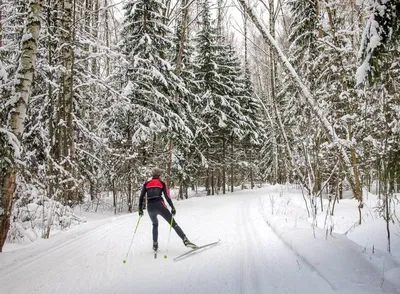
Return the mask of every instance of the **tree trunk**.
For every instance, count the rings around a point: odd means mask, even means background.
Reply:
[[[49,103],[48,112],[49,121],[48,125],[49,129],[50,145],[51,149],[50,152],[50,156],[54,158],[54,150],[53,146],[55,146],[54,137],[54,123],[53,119],[54,111],[54,103],[53,86],[51,82],[54,80],[53,72],[50,70],[48,73],[48,81],[47,85],[48,89],[48,99]],[[48,64],[53,67],[53,50],[52,33],[51,27],[53,26],[51,0],[47,0],[47,19],[46,17],[47,24],[47,40]],[[55,177],[55,181],[49,180],[48,183],[48,196],[50,199],[54,197],[54,191],[57,187],[57,181],[58,177],[55,175],[54,166],[53,160],[47,160],[48,164],[48,172],[47,176],[51,177]]]
[[[220,193],[221,183],[221,172],[219,168],[217,171],[217,186],[216,193],[218,194]]]
[[[187,4],[187,0],[182,0],[181,3],[181,10],[182,16],[181,21],[180,36],[178,53],[177,60],[177,68],[176,72],[177,76],[181,75],[182,66],[183,62],[183,58],[184,48],[186,40],[186,35],[185,33],[187,28],[188,16],[188,9],[190,5]],[[171,179],[172,177],[171,173],[172,165],[172,158],[173,144],[172,139],[169,143],[169,156],[167,166],[167,174],[166,181],[168,186],[170,186]],[[168,1],[168,5],[170,5],[171,1]],[[176,100],[178,100],[178,96],[176,96]]]
[[[24,123],[26,116],[28,102],[31,92],[36,61],[37,46],[40,30],[40,20],[42,12],[43,0],[30,0],[29,7],[23,38],[21,42],[21,52],[18,67],[15,75],[14,94],[12,98],[14,102],[13,107],[10,113],[8,125],[9,132],[6,134],[10,139],[14,137],[15,142],[10,146],[14,146],[14,150],[8,150],[10,163],[6,166],[1,184],[0,207],[0,253],[2,251],[10,225],[11,210],[14,192],[16,188],[16,179],[17,173],[15,164],[15,160],[20,158],[20,150],[18,141],[22,138]]]
[[[3,24],[2,26],[3,19],[2,10],[1,8],[3,4],[3,2],[4,1],[0,0],[0,48],[2,47],[3,33]]]
[[[0,202],[0,252],[1,252],[7,236],[10,226],[11,211],[12,205],[13,196],[16,186],[16,169],[12,166],[9,167],[4,176],[2,186]]]
[[[105,4],[104,2],[105,8],[105,35],[106,47],[109,48],[110,46],[110,41],[109,22],[109,15],[108,0],[105,0]],[[110,58],[108,54],[107,53],[106,60],[106,76],[109,77],[110,75]]]
[[[207,167],[206,174],[206,180],[205,185],[206,191],[206,195],[210,195],[211,194],[210,191],[210,178],[209,167]]]
[[[225,194],[226,192],[226,167],[225,163],[226,159],[226,151],[225,136],[222,140],[222,194]]]
[[[117,214],[117,190],[115,184],[115,180],[112,180],[112,186],[113,196],[113,200],[114,214]]]
[[[251,189],[254,189],[254,179],[253,166],[254,166],[252,162],[253,161],[252,156],[252,149],[250,149],[250,175]]]
[[[133,204],[132,189],[132,181],[130,176],[128,186],[128,212],[132,213],[133,211],[133,207],[132,202]]]
[[[72,45],[73,41],[73,33],[72,28],[74,27],[73,16],[74,13],[73,0],[64,0],[63,5],[63,14],[61,18],[61,42],[63,45],[61,51],[61,60],[64,70],[61,75],[61,86],[60,99],[63,107],[62,120],[67,123],[62,127],[63,145],[61,146],[62,150],[62,159],[64,162],[63,167],[69,180],[64,185],[64,195],[63,199],[65,204],[69,205],[72,201],[76,200],[76,194],[74,190],[74,184],[73,179],[75,175],[73,163],[75,150],[74,149],[74,134],[72,118],[73,116],[73,76],[74,54]]]
[[[278,147],[276,125],[276,113],[272,112],[272,122],[273,120],[272,129],[272,145],[273,151],[272,149],[273,163],[273,179],[272,183],[275,184],[279,181],[278,178],[279,170]],[[274,51],[272,47],[270,47],[270,58],[269,62],[270,70],[270,101],[274,109],[277,109],[277,105],[275,89],[276,74],[275,69],[276,64],[275,62]],[[272,37],[275,38],[275,21],[274,12],[275,14],[274,0],[269,0],[269,31]]]
[[[178,198],[182,200],[183,200],[183,181],[182,177],[180,177],[179,182],[179,189]]]
[[[234,154],[233,152],[234,150],[233,137],[231,137],[231,176],[230,174],[231,178],[231,192],[230,190],[231,194],[234,190]]]
[[[390,224],[391,220],[390,211],[390,207],[389,202],[390,204],[389,197],[391,193],[387,188],[386,189],[385,198],[385,214],[384,218],[386,223],[387,241],[387,248],[388,252],[391,252],[391,243]],[[386,183],[386,188],[389,184],[390,183]],[[388,177],[386,180],[389,181]]]
[[[215,195],[215,177],[214,168],[211,173],[211,187],[212,195]]]

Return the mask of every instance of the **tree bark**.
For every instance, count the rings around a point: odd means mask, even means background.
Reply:
[[[273,169],[274,167],[273,176],[273,184],[277,183],[279,178],[278,149],[277,134],[276,127],[276,113],[272,112],[273,117],[272,122],[273,120],[272,130],[273,128],[272,135],[272,144],[273,150],[272,154],[273,158]],[[272,47],[270,47],[270,65],[269,63],[270,69],[270,96],[271,104],[273,105],[273,109],[277,109],[277,105],[275,89],[276,74],[275,69],[276,65],[274,55],[274,51]],[[274,12],[275,14],[274,0],[269,0],[269,31],[272,37],[275,38],[275,21]]]
[[[250,179],[251,189],[254,189],[254,179],[253,164],[252,153],[252,149],[250,149],[250,160],[249,158],[250,164]]]
[[[76,194],[74,190],[74,183],[73,179],[75,175],[73,160],[75,152],[74,147],[74,133],[72,117],[73,117],[73,75],[74,53],[72,45],[73,42],[74,12],[75,7],[73,6],[74,2],[73,0],[64,0],[62,3],[62,11],[60,33],[60,39],[62,46],[60,59],[63,69],[61,76],[61,89],[59,97],[59,105],[61,106],[60,115],[60,119],[67,124],[61,124],[60,128],[60,132],[58,132],[60,145],[59,150],[60,155],[59,160],[63,161],[63,167],[66,174],[65,177],[69,180],[64,184],[63,199],[65,204],[67,205],[74,201]]]
[[[215,177],[214,168],[211,172],[211,187],[212,195],[215,195]]]
[[[29,9],[27,19],[21,44],[21,53],[17,70],[15,75],[15,79],[13,101],[13,107],[10,113],[10,118],[8,124],[8,129],[10,130],[9,137],[14,136],[19,141],[22,137],[28,103],[31,93],[36,61],[36,56],[38,45],[38,41],[40,30],[40,20],[42,12],[43,0],[31,0],[29,3]],[[6,166],[0,192],[0,253],[2,251],[10,225],[11,210],[14,192],[16,188],[16,180],[17,172],[14,160],[19,159],[21,150],[18,146],[13,146],[14,150],[10,150],[9,155],[10,163]]]
[[[222,176],[222,186],[223,194],[226,194],[226,165],[225,160],[226,162],[226,149],[225,136],[223,139],[223,159]]]
[[[49,121],[48,125],[49,129],[50,144],[51,148],[50,152],[50,156],[54,158],[54,150],[53,146],[55,145],[54,138],[54,123],[53,119],[54,109],[54,103],[53,86],[51,82],[47,82],[48,92],[48,99],[49,103],[48,112]],[[52,32],[51,28],[53,23],[52,17],[52,13],[51,0],[47,0],[47,19],[46,17],[47,25],[47,42],[48,64],[53,67],[53,49]],[[52,181],[51,179],[48,183],[48,197],[51,198],[54,196],[55,184],[58,180]],[[54,167],[53,160],[49,159],[48,161],[48,176],[54,176]],[[48,72],[48,81],[53,81],[53,73],[50,69]],[[59,177],[55,177],[56,179]]]
[[[2,14],[2,10],[1,8],[3,4],[2,0],[0,0],[0,48],[2,47],[3,33],[3,29],[2,20],[3,16]]]
[[[232,194],[234,187],[234,160],[233,156],[234,158],[234,152],[233,154],[234,149],[233,142],[233,137],[231,137],[231,172],[230,170],[231,176],[231,191],[230,191]]]

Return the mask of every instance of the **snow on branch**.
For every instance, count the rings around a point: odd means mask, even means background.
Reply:
[[[400,5],[400,0],[374,0],[371,9],[371,14],[368,20],[363,33],[358,58],[362,61],[356,73],[356,86],[364,82],[368,75],[376,71],[379,64],[371,59],[377,58],[382,52],[388,49],[384,47],[391,42],[394,35],[398,34],[400,29],[400,19],[399,15]]]
[[[8,79],[7,73],[3,64],[1,60],[0,61],[0,86],[3,83],[7,82],[7,77]]]
[[[13,147],[14,153],[14,158],[20,158],[21,152],[20,143],[17,137],[11,132],[5,129],[0,127],[0,133],[3,133],[7,139],[9,145]]]
[[[296,83],[302,94],[300,97],[306,104],[308,104],[321,123],[325,130],[329,140],[338,147],[342,159],[347,170],[349,181],[350,182],[354,192],[357,191],[356,184],[357,179],[356,176],[351,168],[352,164],[348,155],[346,146],[342,145],[336,132],[332,124],[328,120],[307,87],[302,81],[274,38],[271,35],[259,19],[254,13],[252,8],[247,4],[245,0],[238,0],[257,28],[260,32],[263,38],[276,52],[281,62],[286,68]]]

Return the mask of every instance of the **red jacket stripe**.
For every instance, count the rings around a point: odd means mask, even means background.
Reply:
[[[154,179],[150,180],[146,185],[146,188],[159,188],[163,189],[163,186],[160,180],[156,179]]]

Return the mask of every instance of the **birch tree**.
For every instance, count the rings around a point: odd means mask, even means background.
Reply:
[[[26,19],[24,33],[21,42],[21,52],[12,95],[10,118],[8,124],[7,129],[1,129],[2,136],[7,136],[10,150],[7,153],[7,165],[4,169],[4,174],[1,184],[0,207],[0,251],[1,253],[9,228],[13,195],[15,190],[17,177],[17,162],[20,157],[22,151],[19,142],[22,137],[28,102],[31,92],[34,75],[39,34],[41,24],[40,20],[42,12],[43,0],[30,0],[28,14]]]
[[[327,119],[323,112],[318,106],[313,96],[297,74],[293,67],[287,59],[276,41],[264,27],[252,10],[244,0],[239,0],[240,3],[262,35],[266,42],[267,42],[273,47],[276,52],[280,62],[284,65],[295,81],[301,92],[301,99],[310,106],[310,108],[319,120],[325,131],[330,141],[338,145],[338,147],[343,164],[347,172],[347,176],[355,196],[358,200],[360,204],[359,207],[362,208],[362,196],[360,182],[358,173],[353,170],[355,162],[350,160],[346,147],[341,144],[338,136],[334,128]]]

